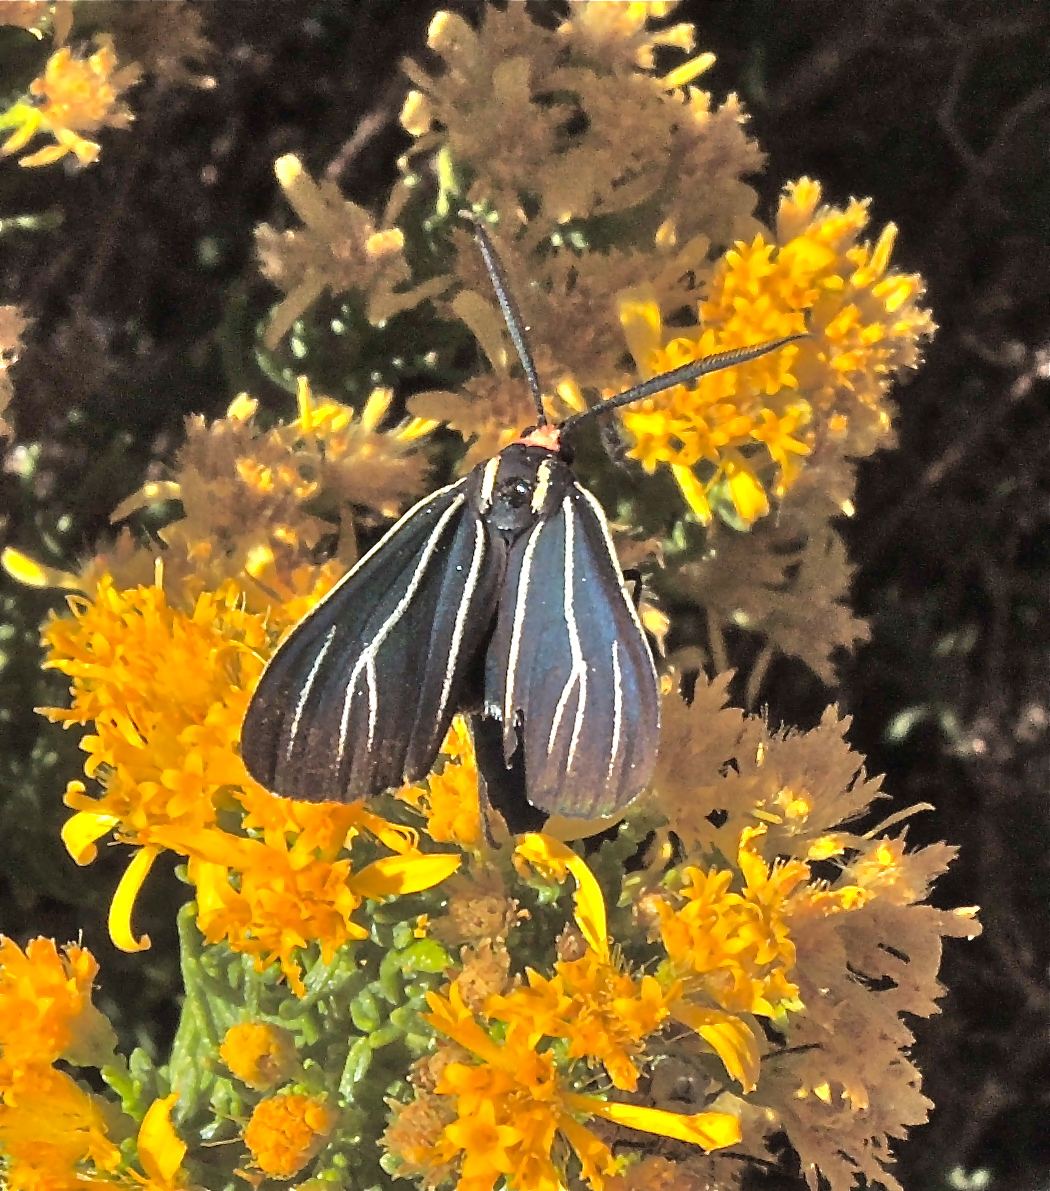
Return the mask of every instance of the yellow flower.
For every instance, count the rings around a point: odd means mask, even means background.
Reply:
[[[168,1096],[154,1101],[144,1115],[136,1141],[136,1150],[139,1161],[147,1176],[147,1181],[141,1191],[170,1191],[181,1184],[180,1171],[188,1147],[178,1135],[171,1121],[171,1113],[178,1098],[178,1093],[173,1093]],[[142,1180],[133,1174],[134,1183],[141,1186]]]
[[[103,574],[93,600],[71,597],[72,617],[51,619],[43,633],[50,652],[47,664],[72,676],[73,707],[47,710],[50,717],[68,723],[95,722],[96,734],[83,741],[90,758],[85,772],[102,780],[103,796],[89,798],[82,783],[71,783],[66,800],[78,813],[64,826],[63,838],[78,863],[93,860],[98,838],[113,829],[119,839],[139,846],[113,898],[110,931],[117,945],[131,951],[149,944],[133,935],[129,918],[135,898],[158,851],[166,847],[190,857],[190,875],[198,887],[199,924],[209,942],[227,938],[232,949],[250,953],[260,967],[277,961],[297,992],[303,988],[295,951],[316,940],[328,960],[341,943],[368,933],[350,919],[364,898],[420,889],[443,879],[460,863],[460,856],[416,855],[414,832],[384,822],[358,805],[294,803],[271,795],[250,778],[238,753],[240,727],[248,701],[272,645],[268,614],[246,612],[239,586],[228,580],[218,593],[202,593],[187,612],[171,605],[161,586],[121,591]],[[345,842],[364,829],[398,853],[352,876],[349,859],[337,859]],[[217,807],[234,805],[237,797],[244,809],[243,829],[263,837],[246,839],[218,829]],[[310,419],[330,416],[314,409]]]
[[[110,37],[100,34],[97,39],[99,48],[85,60],[75,59],[67,46],[59,49],[49,59],[43,76],[31,83],[30,92],[39,101],[37,106],[22,105],[17,114],[22,116],[21,126],[3,146],[0,152],[10,154],[24,147],[37,132],[49,132],[57,143],[20,159],[20,166],[33,166],[49,164],[72,152],[83,165],[93,162],[100,152],[99,144],[81,137],[80,132],[96,132],[104,126],[126,128],[134,118],[132,112],[119,98],[119,93],[139,80],[141,70],[135,63],[115,71],[117,61]]]
[[[262,1101],[256,1106],[244,1131],[244,1140],[259,1170],[275,1178],[290,1178],[299,1172],[319,1150],[336,1122],[336,1113],[320,1099],[299,1093],[284,1093]]]
[[[259,1022],[245,1022],[232,1027],[227,1031],[218,1053],[231,1072],[249,1087],[259,1090],[267,1090],[288,1079],[296,1067],[296,1053],[291,1035],[281,1027]]]
[[[753,844],[767,831],[763,824],[742,830],[737,855],[743,888],[739,894],[729,888],[737,879],[732,870],[686,868],[683,874],[688,884],[680,890],[685,902],[676,906],[659,898],[654,902],[660,921],[660,933],[670,961],[663,981],[675,980],[681,995],[669,1001],[669,1015],[696,1031],[720,1056],[728,1072],[750,1092],[758,1080],[759,1040],[739,1015],[746,1013],[775,1018],[802,1008],[798,987],[790,978],[797,957],[790,926],[811,919],[862,907],[873,895],[853,884],[834,889],[810,882],[809,864],[796,860],[768,865]]]
[[[436,278],[409,289],[411,272],[404,254],[404,234],[394,226],[376,227],[367,210],[345,199],[333,181],[314,182],[295,155],[288,154],[275,161],[275,174],[291,206],[302,221],[303,227],[280,232],[265,223],[256,229],[256,244],[263,274],[287,295],[272,314],[264,343],[272,350],[294,323],[325,290],[333,294],[355,291],[365,295],[369,318],[375,325],[449,287],[446,279]]]
[[[923,290],[920,278],[886,272],[896,229],[888,225],[873,248],[857,242],[868,221],[867,204],[856,201],[844,210],[818,207],[820,187],[806,178],[787,187],[780,205],[775,243],[758,234],[750,244],[739,241],[717,266],[699,310],[702,327],[667,337],[653,292],[644,287],[622,292],[619,312],[629,346],[645,378],[719,351],[748,346],[808,329],[812,336],[746,365],[705,376],[691,387],[678,386],[623,411],[623,423],[635,441],[630,453],[650,469],[668,463],[696,517],[707,523],[716,495],[730,502],[746,525],[769,512],[768,495],[782,496],[792,486],[813,447],[828,440],[850,454],[867,454],[887,439],[891,417],[886,395],[895,373],[918,362],[920,342],[934,330],[928,312],[917,306]]]
[[[636,1062],[643,1053],[642,1039],[657,1031],[668,1015],[670,999],[651,975],[638,980],[601,959],[590,949],[578,960],[557,962],[554,978],[549,980],[533,970],[528,971],[528,987],[519,987],[506,996],[490,996],[483,1007],[487,1016],[508,1023],[509,1034],[520,1033],[534,1045],[543,1036],[564,1038],[568,1043],[568,1057],[600,1061],[614,1086],[630,1092],[636,1089],[639,1071]]]
[[[427,996],[432,1010],[425,1020],[472,1053],[474,1063],[454,1062],[445,1067],[435,1092],[456,1098],[457,1116],[427,1153],[417,1153],[417,1159],[433,1168],[458,1161],[464,1174],[459,1186],[488,1190],[502,1174],[517,1191],[551,1191],[565,1184],[566,1172],[559,1168],[565,1149],[557,1144],[560,1134],[580,1164],[582,1178],[597,1191],[616,1166],[610,1149],[579,1120],[599,1116],[630,1127],[694,1142],[709,1150],[736,1143],[740,1135],[737,1118],[721,1113],[702,1113],[688,1116],[606,1101],[572,1092],[559,1071],[552,1051],[538,1051],[534,1028],[508,1029],[505,1041],[498,1042],[478,1023],[453,984],[447,999],[435,993]]]
[[[508,1147],[515,1146],[521,1141],[522,1131],[508,1124],[496,1124],[494,1103],[490,1100],[480,1102],[475,1115],[459,1118],[445,1127],[445,1138],[464,1154],[462,1165],[462,1181],[469,1182],[477,1180],[480,1185],[491,1185],[493,1178],[501,1174],[509,1174],[514,1168],[514,1163],[508,1154]]]
[[[60,1057],[80,1065],[103,1065],[116,1042],[110,1025],[91,1003],[91,987],[99,966],[88,950],[70,943],[59,953],[54,941],[40,937],[29,942],[24,952],[9,938],[0,938],[0,1091],[15,1085],[27,1069],[48,1066]]]
[[[660,462],[669,465],[694,514],[704,523],[710,521],[712,493],[723,489],[747,524],[768,512],[766,489],[772,484],[755,470],[779,475],[778,485],[795,474],[791,456],[808,454],[810,448],[793,434],[808,420],[808,406],[795,391],[797,385],[791,369],[797,345],[790,345],[748,364],[702,377],[691,389],[680,385],[623,410],[622,421],[634,441],[629,453],[652,472]],[[801,314],[788,311],[780,321],[781,331],[766,335],[762,322],[739,317],[725,325],[665,339],[659,308],[645,288],[623,293],[620,302],[620,316],[628,344],[643,376],[647,378],[717,352],[745,347],[804,329]],[[707,477],[700,481],[693,469],[704,464]]]
[[[196,887],[198,925],[209,944],[224,940],[232,950],[252,956],[258,971],[277,962],[295,994],[306,995],[297,953],[313,941],[320,946],[323,961],[329,963],[342,943],[368,936],[368,930],[351,918],[364,899],[420,891],[442,881],[459,867],[461,855],[416,853],[403,829],[387,823],[354,804],[303,804],[262,793],[253,799],[245,825],[262,831],[263,839],[245,838],[213,828],[195,832],[172,827],[155,829],[157,842],[189,857],[188,876]],[[349,857],[337,858],[345,843],[357,833],[356,822],[401,854],[377,860],[355,873]],[[262,816],[259,808],[268,805],[271,813]]]
[[[244,612],[237,587],[229,583],[219,594],[202,593],[189,613],[171,606],[159,586],[119,591],[104,574],[92,600],[70,596],[71,617],[52,617],[42,633],[49,652],[45,665],[72,676],[73,707],[44,709],[51,719],[67,724],[95,722],[95,734],[84,738],[87,776],[100,778],[105,791],[100,798],[89,797],[80,781],[69,784],[65,802],[77,812],[63,829],[63,839],[77,863],[89,863],[96,855],[96,840],[113,829],[121,840],[155,851],[155,831],[173,825],[188,833],[200,832],[214,822],[218,797],[230,786],[254,787],[237,753],[241,720],[270,644],[265,617]],[[149,867],[144,861],[134,875],[140,883]]]
[[[426,787],[407,786],[397,792],[397,797],[425,814],[427,822],[426,832],[435,842],[454,843],[466,849],[473,848],[481,838],[482,825],[478,789],[478,776],[471,738],[462,717],[455,717],[440,753],[448,758],[442,768],[428,777]]]
[[[696,867],[687,867],[683,874],[687,882],[680,892],[684,902],[676,908],[666,901],[658,902],[661,937],[677,974],[688,980],[687,988],[700,988],[726,1011],[775,1016],[780,1002],[793,1000],[798,988],[786,982],[785,974],[794,966],[795,952],[783,920],[783,906],[790,891],[809,876],[808,865],[793,861],[769,870],[762,858],[747,848],[746,838],[737,853],[747,884],[744,894],[729,891],[735,875],[729,870],[712,870],[706,874]]]
[[[6,1090],[0,1109],[0,1147],[6,1158],[5,1185],[15,1191],[55,1190],[82,1186],[81,1173],[99,1176],[113,1175],[121,1165],[121,1152],[108,1135],[106,1117],[97,1098],[84,1091],[68,1074],[45,1066],[18,1085],[17,1091]]]

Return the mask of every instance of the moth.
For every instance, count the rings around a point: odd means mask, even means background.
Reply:
[[[655,766],[659,736],[659,689],[653,656],[620,568],[602,506],[572,473],[572,436],[585,421],[715,371],[752,360],[803,336],[793,334],[757,346],[715,354],[651,378],[554,426],[545,415],[537,372],[499,259],[483,224],[474,220],[477,239],[535,403],[537,421],[496,456],[416,503],[291,632],[268,662],[246,713],[240,745],[250,775],[272,791],[291,799],[351,801],[422,779],[430,772],[456,712],[469,715],[486,796],[514,831],[535,829],[550,815],[587,820],[618,814],[647,786]]]

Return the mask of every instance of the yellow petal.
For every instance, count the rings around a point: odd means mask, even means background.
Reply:
[[[293,154],[287,154],[278,159],[274,165],[275,174],[282,188],[287,188],[293,185],[302,172],[302,165],[299,159]]]
[[[741,1138],[740,1122],[735,1116],[725,1113],[712,1112],[684,1115],[646,1107],[600,1101],[592,1097],[572,1095],[565,1098],[569,1106],[628,1127],[699,1145],[708,1151],[736,1144]]]
[[[705,525],[710,523],[712,516],[710,504],[704,487],[696,477],[691,468],[677,464],[671,464],[671,470],[678,485],[690,508],[699,521]]]
[[[119,504],[110,515],[110,522],[114,523],[123,519],[139,509],[155,503],[164,501],[181,499],[182,491],[180,483],[172,481],[157,481],[146,484]]]
[[[546,866],[553,864],[565,866],[574,877],[578,886],[575,898],[575,919],[588,945],[604,960],[608,959],[607,923],[603,896],[597,881],[583,859],[565,844],[547,835],[533,833],[523,837],[515,851],[531,863]]]
[[[5,155],[16,152],[27,144],[39,127],[40,123],[39,114],[34,118],[30,115],[20,128],[0,147],[0,153]]]
[[[590,820],[552,815],[544,825],[544,834],[564,842],[570,842],[599,834],[622,821],[627,809],[614,815]]]
[[[688,84],[712,66],[716,60],[716,54],[707,52],[696,56],[670,72],[661,81],[661,85],[668,90]]]
[[[420,137],[430,130],[433,122],[431,107],[423,95],[415,90],[410,90],[407,95],[400,114],[400,124],[411,136]]]
[[[663,333],[661,312],[653,289],[647,285],[621,291],[617,296],[617,304],[619,319],[632,356],[644,380],[655,374],[647,363],[651,354],[661,348]]]
[[[43,148],[18,160],[20,166],[29,168],[51,164],[65,156],[71,150],[60,143]]]
[[[386,387],[379,387],[371,391],[360,417],[362,427],[373,432],[388,410],[393,398],[393,389]]]
[[[226,409],[226,417],[238,421],[246,422],[253,417],[258,408],[258,400],[250,397],[247,393],[243,392],[235,397]]]
[[[125,952],[135,952],[150,948],[150,940],[147,934],[136,940],[132,931],[131,915],[135,899],[159,851],[157,847],[143,847],[135,854],[123,875],[114,894],[110,907],[108,924],[110,936],[117,947]]]
[[[390,895],[402,895],[421,891],[433,887],[453,874],[459,868],[463,856],[456,854],[421,854],[414,856],[396,856],[384,858],[374,862],[352,877],[347,884],[361,896],[377,900]]]
[[[746,1093],[754,1090],[759,1075],[760,1059],[757,1040],[750,1028],[740,1019],[723,1011],[706,1008],[679,1000],[671,1008],[671,1016],[695,1031],[715,1050],[731,1077],[739,1081]]]
[[[83,585],[77,577],[68,572],[41,564],[14,548],[6,547],[0,555],[0,565],[14,579],[27,586],[43,588],[61,588],[71,590],[83,590]]]
[[[442,423],[436,420],[417,417],[413,417],[397,431],[396,437],[403,441],[413,441],[429,434]]]
[[[162,1099],[155,1100],[146,1111],[137,1138],[137,1150],[140,1163],[154,1186],[160,1188],[171,1187],[187,1151],[187,1145],[178,1137],[170,1118],[170,1113],[178,1098],[178,1094],[174,1093]]]
[[[81,811],[72,816],[61,828],[61,838],[75,863],[82,866],[91,863],[97,855],[96,841],[108,832],[120,820],[111,815],[87,811]]]
[[[731,460],[727,460],[725,466],[729,490],[733,503],[742,519],[749,524],[769,513],[769,503],[765,492],[760,482],[745,468],[733,465]]]

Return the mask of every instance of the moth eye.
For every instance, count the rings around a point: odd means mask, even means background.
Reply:
[[[506,488],[503,493],[504,498],[509,505],[516,508],[531,503],[532,495],[532,487],[525,480],[517,480]]]

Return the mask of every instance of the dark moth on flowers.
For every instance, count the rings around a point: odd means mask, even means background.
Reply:
[[[414,505],[282,642],[263,673],[242,725],[242,756],[252,777],[279,795],[299,800],[351,801],[422,779],[431,769],[455,713],[468,715],[487,799],[515,832],[535,829],[551,814],[585,821],[617,814],[642,792],[654,772],[659,736],[659,691],[653,657],[617,560],[603,509],[572,473],[572,433],[588,419],[721,369],[747,362],[802,337],[795,334],[749,348],[715,354],[661,374],[554,426],[545,416],[537,372],[498,257],[483,224],[475,222],[477,238],[536,405],[538,421],[493,458]]]

